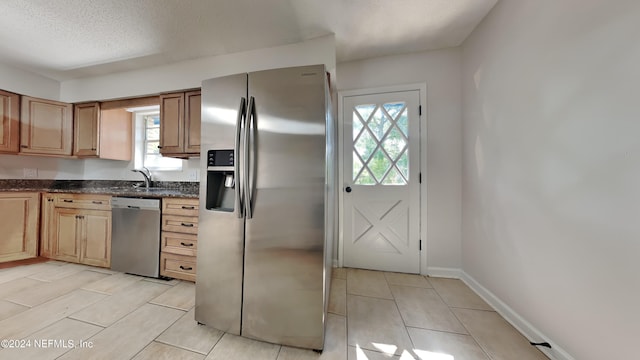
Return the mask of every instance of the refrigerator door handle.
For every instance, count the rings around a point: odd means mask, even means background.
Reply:
[[[253,96],[251,96],[249,102],[246,113],[245,124],[244,149],[244,156],[243,163],[244,171],[243,175],[245,199],[245,212],[247,220],[252,218],[252,192],[250,186],[250,155],[249,151],[251,130],[253,122],[255,109],[255,100]]]
[[[234,160],[234,176],[236,177],[235,184],[235,198],[237,205],[238,203],[237,210],[238,208],[237,214],[238,218],[242,218],[244,215],[244,204],[243,197],[244,193],[241,191],[242,183],[240,180],[240,158],[239,154],[241,141],[241,136],[243,124],[243,119],[246,119],[245,113],[246,107],[246,98],[242,97],[240,101],[236,123],[235,155]]]

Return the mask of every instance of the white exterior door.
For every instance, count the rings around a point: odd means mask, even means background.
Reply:
[[[419,90],[343,97],[344,145],[343,225],[344,229],[343,250],[345,267],[412,273],[420,273],[420,139]]]

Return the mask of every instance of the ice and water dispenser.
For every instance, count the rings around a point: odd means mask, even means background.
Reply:
[[[207,154],[207,178],[206,201],[206,209],[209,210],[229,212],[233,212],[235,205],[235,194],[234,190],[236,185],[236,175],[234,172],[234,150],[209,150]]]

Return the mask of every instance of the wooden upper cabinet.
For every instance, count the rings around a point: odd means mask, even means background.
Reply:
[[[201,101],[201,90],[160,95],[160,153],[165,156],[181,157],[200,156]]]
[[[99,102],[92,103],[78,104],[74,106],[75,111],[74,132],[74,148],[73,155],[80,157],[95,157],[103,159],[122,160],[131,161],[132,145],[132,115],[124,109],[118,109],[102,110]]]
[[[3,91],[0,90],[0,153],[18,153],[19,149],[19,106],[20,100],[19,95]]]
[[[185,140],[184,145],[185,149],[184,152],[191,154],[200,154],[201,128],[201,91],[193,91],[185,93]]]
[[[179,154],[184,152],[184,93],[179,93],[175,94],[160,95],[160,154]]]
[[[100,113],[100,107],[98,102],[94,102],[92,103],[74,105],[74,114],[75,118],[74,127],[74,149],[73,154],[77,156],[84,156],[97,157],[99,154],[99,135]]]
[[[22,100],[20,118],[20,153],[29,154],[52,155],[72,155],[73,130],[73,104],[22,96]]]

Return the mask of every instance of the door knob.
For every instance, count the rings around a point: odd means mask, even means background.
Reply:
[[[351,186],[350,188],[349,186],[345,188],[345,190],[348,194],[349,193],[352,191]]]

